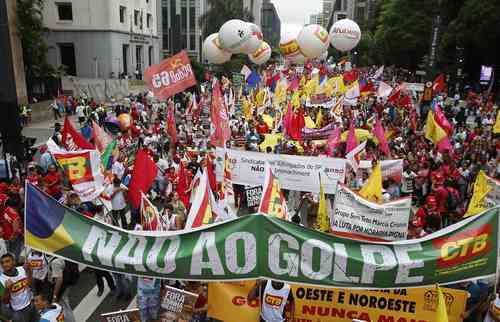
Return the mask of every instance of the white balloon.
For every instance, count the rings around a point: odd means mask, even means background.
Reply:
[[[329,35],[327,31],[321,26],[316,24],[312,24],[304,27],[300,32],[297,38],[297,42],[299,46],[300,50],[305,57],[310,58],[316,58],[328,49],[329,43]]]
[[[290,62],[295,63],[304,63],[304,57],[300,51],[299,45],[296,40],[297,33],[291,32],[287,32],[281,37],[279,45],[280,50],[284,58]]]
[[[261,30],[258,26],[253,23],[248,23],[248,25],[251,31],[251,35],[249,39],[246,42],[243,49],[243,52],[247,54],[251,54],[258,50],[260,47],[263,40],[263,35]]]
[[[267,42],[263,41],[262,42],[261,47],[255,52],[253,54],[247,55],[252,63],[259,65],[265,64],[268,61],[271,56],[272,51],[271,48]]]
[[[232,54],[222,49],[222,47],[219,42],[218,33],[213,33],[207,37],[204,41],[203,46],[203,57],[210,63],[217,64],[221,64],[226,62],[231,59]]]
[[[244,21],[237,19],[233,19],[224,23],[221,27],[219,31],[219,37],[220,43],[224,49],[232,53],[242,53],[246,43],[250,38],[252,33],[249,25]]]
[[[333,47],[340,51],[346,52],[356,47],[359,42],[361,38],[361,31],[359,25],[355,21],[348,19],[341,19],[334,24],[331,29],[330,32],[331,43]]]

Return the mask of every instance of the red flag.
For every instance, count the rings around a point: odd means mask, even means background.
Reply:
[[[148,67],[144,72],[144,79],[150,89],[154,94],[154,96],[159,98],[160,100],[164,100],[188,88],[197,84],[195,76],[193,72],[187,52],[184,50],[179,53],[169,58],[164,60],[158,64]]]
[[[186,191],[188,188],[187,181],[187,177],[188,173],[187,173],[183,164],[181,160],[178,171],[178,183],[176,188],[176,192],[178,193],[180,199],[186,208],[187,209],[189,209],[189,197]]]
[[[147,231],[150,230],[152,231],[161,230],[161,228],[158,210],[148,199],[144,193],[141,193],[141,206],[140,210],[141,220],[142,229]]]
[[[83,135],[74,128],[71,122],[67,116],[66,116],[63,128],[61,133],[62,137],[61,144],[68,150],[75,150],[86,149],[91,150],[95,147],[85,139]]]
[[[439,74],[434,81],[433,86],[433,90],[434,94],[442,92],[445,88],[445,79],[444,74]]]
[[[213,191],[217,191],[217,187],[216,178],[214,171],[214,167],[212,162],[210,158],[211,157],[207,155],[206,160],[206,165],[208,178],[210,186],[210,187],[212,190]]]
[[[375,88],[372,82],[367,82],[367,83],[363,85],[360,89],[360,93],[363,94],[373,93],[375,92]]]
[[[357,145],[356,139],[355,128],[354,120],[351,120],[349,131],[347,136],[346,145],[346,149],[345,154],[347,154],[353,150]]]
[[[92,121],[93,131],[92,130],[93,137],[97,150],[102,153],[106,148],[108,144],[109,144],[113,141],[112,140],[111,136],[102,129],[96,122]]]
[[[333,157],[334,151],[338,146],[341,142],[341,128],[339,127],[337,127],[330,135],[328,138],[327,145],[328,149],[327,153],[329,157],[330,156]]]
[[[289,220],[289,216],[286,203],[286,200],[282,191],[281,186],[278,180],[274,175],[270,166],[267,162],[266,164],[264,185],[263,186],[261,199],[258,211],[261,213],[271,216]]]
[[[293,113],[293,108],[290,101],[288,103],[287,111],[283,119],[283,125],[285,132],[287,136],[290,136],[290,132],[294,111]]]
[[[134,208],[139,208],[141,200],[141,192],[147,192],[150,188],[157,174],[158,169],[155,163],[148,154],[145,149],[139,149],[137,153],[129,185],[128,197],[131,203]]]
[[[450,136],[453,132],[453,127],[447,119],[441,109],[439,105],[436,105],[434,109],[434,118],[441,128],[446,131],[446,133]]]
[[[207,173],[204,173],[200,180],[199,186],[197,187],[193,201],[192,206],[187,217],[185,229],[189,229],[199,227],[203,225],[212,223],[215,219],[215,215],[213,211],[213,205],[215,205],[215,201],[211,190],[208,182],[208,178]]]
[[[385,132],[381,123],[380,119],[376,118],[375,125],[373,129],[373,132],[376,138],[378,139],[379,143],[379,147],[382,152],[387,156],[390,156],[390,150],[387,141],[385,137]]]
[[[225,147],[225,143],[230,139],[231,134],[231,130],[229,126],[229,119],[227,114],[227,110],[225,109],[220,89],[219,84],[216,84],[213,90],[212,96],[211,113],[211,117],[212,125],[215,129],[211,136],[210,141],[212,144],[218,147]]]
[[[404,95],[399,101],[399,105],[400,107],[409,108],[412,106],[411,97],[408,95]]]
[[[294,140],[301,140],[302,138],[302,130],[305,126],[304,113],[304,111],[302,107],[300,107],[298,112],[297,113],[293,113],[291,122],[290,123],[289,136]]]
[[[399,98],[400,100],[401,92],[401,86],[399,85],[393,90],[392,94],[388,97],[387,102],[387,103],[398,104]]]
[[[415,134],[417,130],[417,114],[416,109],[412,104],[410,112],[410,124],[412,129]]]
[[[344,73],[343,76],[344,83],[349,82],[347,83],[351,83],[358,79],[358,74],[357,70],[353,69],[352,70]]]
[[[171,138],[172,144],[172,146],[175,146],[177,139],[176,121],[175,118],[175,107],[173,101],[170,100],[168,103],[168,108],[166,118],[167,127],[166,130],[168,134]]]

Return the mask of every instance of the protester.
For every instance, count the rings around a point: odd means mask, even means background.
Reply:
[[[262,280],[256,283],[249,293],[247,299],[249,302],[259,298],[261,303],[260,322],[271,322],[294,321],[295,311],[295,306],[293,294],[292,294],[290,285],[282,282]],[[285,317],[285,306],[289,306],[290,315],[288,321]]]
[[[35,321],[44,322],[56,322],[65,321],[64,312],[63,308],[58,304],[49,302],[49,296],[43,291],[38,292],[40,293],[35,294],[34,299],[34,304],[40,316],[40,319]]]

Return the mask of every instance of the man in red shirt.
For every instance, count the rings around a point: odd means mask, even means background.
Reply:
[[[2,233],[1,238],[5,240],[7,245],[7,250],[11,253],[15,255],[16,260],[18,260],[23,247],[23,227],[21,218],[18,212],[12,205],[16,203],[11,199],[6,200],[6,208],[2,210],[0,220],[0,224],[2,228]]]
[[[261,135],[269,133],[269,128],[265,122],[263,120],[261,116],[258,117],[258,122],[255,127],[257,133]]]
[[[61,185],[62,185],[61,177],[55,165],[51,164],[48,168],[48,172],[46,176],[44,178],[44,182],[45,192],[51,196],[55,199],[58,200],[62,195]]]
[[[448,191],[444,185],[444,177],[441,173],[437,173],[432,176],[433,186],[433,188],[431,194],[435,196],[437,203],[437,210],[441,215],[445,213],[447,211],[446,206],[446,200],[448,195]]]

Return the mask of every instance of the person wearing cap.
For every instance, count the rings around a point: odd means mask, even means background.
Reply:
[[[447,211],[446,206],[446,200],[448,195],[448,191],[444,185],[444,176],[439,172],[432,174],[432,190],[431,194],[435,196],[437,203],[437,210],[440,214],[444,214]]]
[[[441,218],[439,213],[437,209],[437,202],[436,198],[432,195],[427,197],[425,204],[419,208],[415,214],[415,218],[418,218],[419,221],[423,226],[426,231],[433,230],[437,227],[441,227]]]

